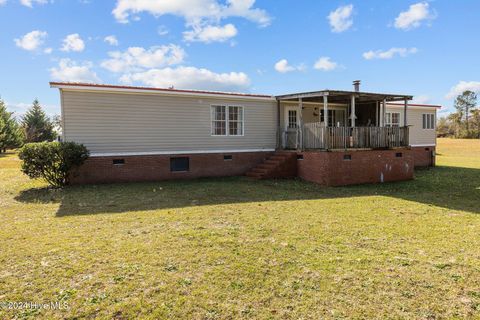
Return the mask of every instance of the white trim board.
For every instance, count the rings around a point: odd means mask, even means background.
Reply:
[[[436,147],[436,144],[413,144],[411,145],[409,146],[411,147]]]
[[[92,92],[108,92],[112,93],[133,94],[150,94],[155,95],[178,96],[192,96],[203,97],[220,98],[234,100],[249,100],[272,101],[272,102],[276,101],[276,97],[263,97],[243,95],[239,94],[217,93],[185,92],[154,90],[149,89],[129,88],[117,88],[103,87],[87,86],[81,87],[73,85],[59,85],[55,84],[50,86],[53,88],[57,88],[61,90],[69,91]]]
[[[134,156],[155,155],[169,155],[192,154],[218,154],[216,153],[222,154],[235,153],[258,152],[272,152],[276,149],[237,149],[235,150],[196,150],[174,151],[164,151],[142,152],[129,152],[107,153],[92,153],[89,157],[101,157],[124,156]]]

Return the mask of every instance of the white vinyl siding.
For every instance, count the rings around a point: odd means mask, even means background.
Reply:
[[[410,145],[436,145],[436,135],[435,130],[423,130],[423,114],[431,114],[434,118],[436,113],[436,109],[431,107],[409,107],[408,112],[407,123],[409,127],[409,141]],[[398,106],[387,105],[387,113],[391,113],[395,112],[400,114],[400,126],[403,126],[404,122],[403,106],[400,105]]]
[[[62,101],[65,141],[73,141],[85,144],[92,154],[119,153],[146,153],[165,152],[233,150],[238,151],[245,150],[276,149],[276,128],[277,110],[275,101],[244,99],[240,97],[199,97],[142,93],[94,92],[71,90],[62,90],[63,103]],[[230,136],[212,136],[212,106],[230,106],[242,106],[242,128],[236,130],[244,135]]]

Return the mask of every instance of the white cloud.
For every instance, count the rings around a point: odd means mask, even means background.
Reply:
[[[135,15],[143,12],[147,12],[157,17],[169,14],[183,17],[189,25],[197,24],[204,21],[218,22],[222,19],[230,17],[241,17],[257,23],[262,26],[266,26],[270,23],[271,19],[264,9],[253,8],[256,0],[226,0],[225,3],[217,0],[195,0],[157,1],[125,0],[118,0],[116,6],[112,12],[117,21],[123,23],[127,23],[131,14]]]
[[[477,93],[480,94],[480,81],[461,81],[451,88],[449,92],[446,96],[447,99],[452,99],[461,94],[465,91],[469,90]]]
[[[392,48],[388,50],[384,51],[380,50],[374,51],[370,51],[363,53],[363,58],[367,60],[378,59],[390,59],[396,56],[397,55],[401,57],[405,57],[409,55],[414,54],[418,52],[418,48],[412,47],[414,48]]]
[[[104,41],[110,45],[114,46],[118,46],[119,43],[118,40],[115,35],[109,35],[104,38]]]
[[[47,4],[48,2],[48,0],[20,0],[20,3],[25,6],[32,8],[34,3],[39,4]]]
[[[94,71],[91,70],[92,66],[93,66],[91,62],[85,62],[80,64],[76,62],[69,59],[61,59],[58,66],[53,68],[49,69],[51,78],[57,81],[82,82],[100,82],[100,80]]]
[[[295,70],[295,68],[294,67],[289,65],[287,60],[285,59],[281,59],[274,65],[275,70],[281,73],[285,73],[290,72]]]
[[[15,42],[17,46],[25,50],[30,51],[34,51],[40,48],[44,43],[47,36],[47,32],[38,30],[34,30],[26,34],[22,37],[18,39],[14,39]]]
[[[352,4],[344,6],[341,6],[334,11],[330,12],[327,18],[328,18],[331,28],[332,32],[338,33],[343,32],[349,29],[353,24],[353,20],[352,16],[353,14],[353,5]]]
[[[166,26],[162,25],[158,27],[157,32],[160,36],[163,36],[168,34],[169,32],[168,28]]]
[[[0,6],[2,6],[6,4],[7,0],[0,0]]]
[[[415,104],[429,104],[431,102],[431,98],[427,95],[417,95],[419,96],[414,96],[412,103]]]
[[[185,51],[180,47],[172,44],[170,45],[158,46],[147,49],[140,47],[129,47],[126,51],[122,52],[119,51],[109,52],[110,59],[103,61],[101,65],[104,68],[110,71],[118,73],[121,72],[134,72],[141,71],[148,68],[155,68],[182,63],[185,57]]]
[[[120,81],[124,83],[140,82],[146,85],[157,87],[169,87],[208,90],[231,91],[243,91],[247,89],[250,84],[250,79],[244,72],[217,73],[201,68],[180,66],[176,68],[151,69],[146,71],[134,73],[126,74],[121,77]]]
[[[42,51],[46,54],[51,54],[53,51],[54,50],[50,47],[46,48]]]
[[[435,19],[436,14],[431,12],[429,7],[429,3],[425,2],[420,2],[409,6],[408,10],[400,13],[396,19],[394,24],[395,28],[405,30],[410,30],[419,27],[423,21],[427,21]]]
[[[79,34],[75,33],[77,34],[71,34],[66,37],[63,41],[63,45],[61,49],[63,51],[68,52],[73,51],[80,52],[84,50],[85,46],[84,42],[81,38]]]
[[[315,69],[325,71],[331,71],[336,69],[340,66],[335,62],[333,60],[332,62],[330,57],[321,57],[315,62],[314,67]]]
[[[238,32],[236,28],[233,24],[229,24],[222,26],[213,26],[209,25],[205,26],[198,26],[200,25],[193,26],[193,30],[183,32],[184,39],[185,41],[194,42],[202,42],[206,43],[217,42],[223,42],[228,40],[236,36]]]

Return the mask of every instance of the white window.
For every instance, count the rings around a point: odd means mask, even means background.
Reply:
[[[219,105],[211,107],[211,117],[212,121],[211,128],[211,134],[214,136],[242,136],[244,133],[244,120],[243,107],[237,106],[224,106]]]
[[[235,106],[229,106],[228,109],[229,118],[228,125],[229,131],[229,135],[234,136],[242,136],[243,134],[243,107]]]
[[[331,126],[335,126],[335,120],[336,122],[335,115],[335,110],[329,109],[328,112],[328,125]],[[326,121],[324,119],[324,111],[322,108],[320,111],[320,121],[322,122]]]
[[[433,114],[424,114],[422,115],[423,125],[423,129],[435,129],[435,115]]]
[[[400,124],[400,113],[394,112],[390,113],[386,113],[385,116],[385,125],[388,127],[398,127]]]
[[[288,110],[288,128],[297,128],[298,124],[297,119],[297,110]]]

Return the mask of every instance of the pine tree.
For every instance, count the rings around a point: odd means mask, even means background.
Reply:
[[[0,99],[0,152],[4,152],[8,149],[19,148],[23,143],[23,135],[21,129],[19,125],[13,116],[13,113],[7,111],[4,101]]]
[[[35,99],[31,108],[27,112],[23,118],[23,125],[25,132],[27,142],[36,142],[51,141],[55,140],[57,135],[54,129],[54,124],[49,118],[43,110],[38,100]]]
[[[465,116],[465,120],[467,135],[469,134],[469,123],[470,113],[469,115],[471,109],[475,108],[477,100],[477,96],[474,92],[467,90],[457,97],[455,101],[455,107],[457,111],[461,116]]]

